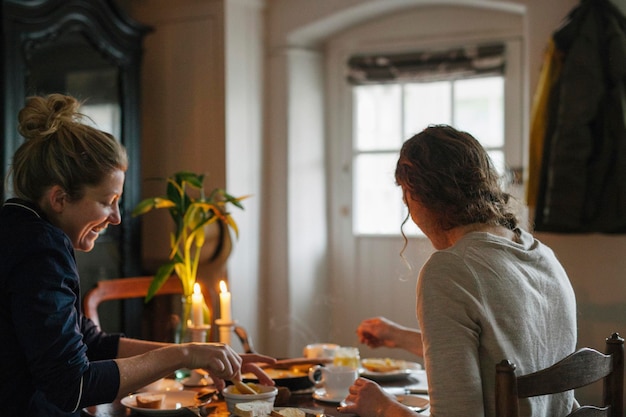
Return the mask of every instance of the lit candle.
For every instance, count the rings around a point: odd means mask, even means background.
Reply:
[[[222,280],[220,283],[220,305],[221,319],[227,322],[232,322],[231,299],[231,293],[227,289],[226,283]]]
[[[192,312],[191,319],[194,326],[204,326],[204,317],[203,310],[204,300],[199,283],[196,282],[194,285],[194,291],[192,295]]]

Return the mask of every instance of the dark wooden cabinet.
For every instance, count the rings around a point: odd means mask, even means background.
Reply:
[[[98,279],[120,276],[140,275],[141,271],[139,219],[133,219],[130,213],[140,199],[140,74],[143,38],[150,28],[131,20],[110,0],[0,0],[2,4],[2,89],[3,93],[1,122],[2,132],[0,152],[3,178],[6,178],[13,154],[22,141],[17,131],[17,115],[27,96],[47,94],[55,92],[70,94],[84,101],[83,112],[88,114],[100,129],[113,133],[126,147],[129,157],[129,165],[121,207],[123,219],[121,225],[109,228],[99,240],[91,253],[76,253],[84,288],[88,288]],[[11,183],[2,181],[2,200],[12,196]]]

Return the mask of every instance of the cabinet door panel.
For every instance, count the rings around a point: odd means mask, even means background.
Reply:
[[[2,5],[2,87],[4,91],[0,156],[3,179],[7,176],[12,156],[23,140],[17,132],[17,115],[28,96],[55,93],[71,94],[84,102],[82,111],[91,117],[100,129],[111,133],[123,143],[128,150],[129,164],[121,206],[123,221],[121,225],[109,228],[105,235],[101,236],[92,252],[77,254],[83,290],[88,289],[99,279],[141,274],[139,219],[133,219],[129,214],[141,198],[140,179],[140,120],[139,116],[140,70],[144,37],[151,29],[130,19],[110,0],[0,0]],[[10,182],[3,182],[0,191],[2,202],[13,195]]]

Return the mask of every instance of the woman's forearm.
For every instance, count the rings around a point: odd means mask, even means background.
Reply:
[[[136,339],[124,338],[120,338],[118,348],[118,358],[125,358],[134,356],[138,355],[157,349],[171,345],[167,343],[152,342]]]
[[[118,392],[118,398],[125,396],[134,391],[157,380],[166,376],[183,367],[185,362],[185,352],[180,345],[172,345],[149,350],[142,353],[121,357],[116,359],[120,374],[120,384]],[[127,346],[134,349],[139,348],[141,344]],[[130,350],[124,353],[129,353],[134,352],[134,350]],[[148,346],[143,345],[144,349]]]
[[[216,343],[187,343],[183,344],[171,344],[133,356],[115,359],[120,373],[120,385],[117,396],[123,396],[173,372],[178,369],[185,368],[193,369],[200,368],[207,370],[217,383],[241,377],[241,368],[244,359],[227,345]],[[131,342],[123,345],[122,353],[129,353],[133,350],[147,349],[150,345],[138,342],[134,343]],[[274,360],[262,355],[248,356],[248,359],[257,359],[265,362]]]
[[[419,357],[423,357],[423,348],[422,341],[421,332],[416,329],[406,327],[402,327],[397,330],[396,343],[398,347],[408,351]]]

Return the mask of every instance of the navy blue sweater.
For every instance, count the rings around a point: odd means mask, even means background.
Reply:
[[[35,417],[78,416],[82,407],[113,401],[119,388],[119,371],[113,359],[117,354],[120,335],[106,334],[82,314],[81,307],[79,278],[71,242],[64,232],[51,224],[34,204],[16,199],[6,201],[0,210],[0,408],[2,415]]]

